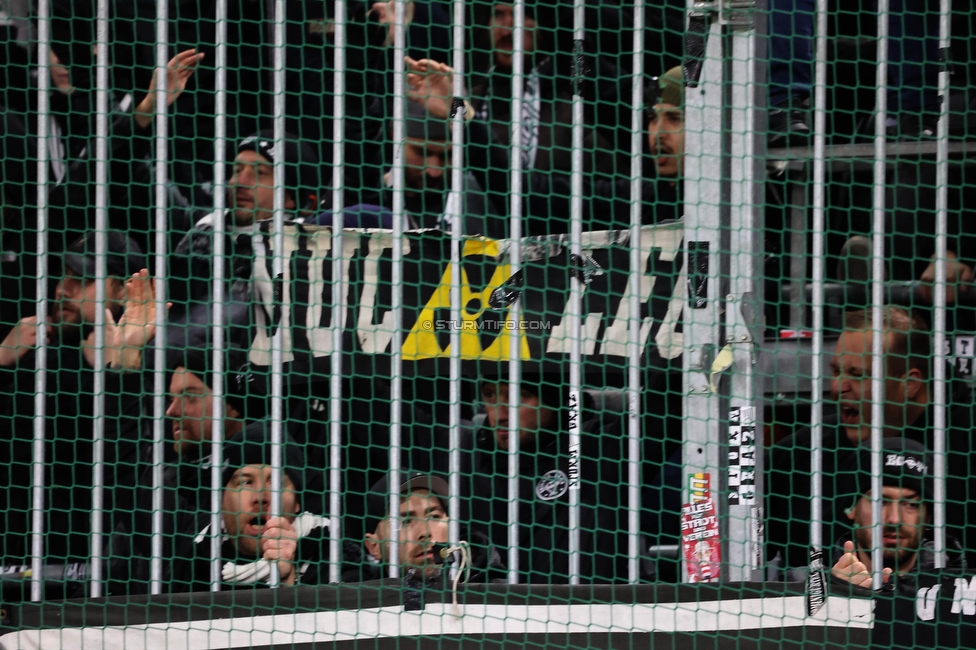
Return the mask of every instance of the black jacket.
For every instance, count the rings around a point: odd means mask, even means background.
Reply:
[[[80,345],[65,345],[49,347],[47,357],[45,415],[45,563],[57,564],[72,561],[88,561],[91,526],[94,444],[94,371],[83,358]],[[35,412],[35,354],[32,350],[24,356],[15,368],[0,368],[0,453],[5,459],[6,470],[0,480],[0,503],[4,513],[0,535],[0,564],[19,563],[30,555],[31,494],[33,419]],[[105,372],[104,482],[105,520],[103,530],[110,533],[116,519],[125,517],[132,510],[140,445],[143,385],[117,373]]]
[[[141,477],[135,495],[135,509],[132,515],[116,521],[112,536],[109,570],[109,594],[114,595],[148,594],[150,589],[154,518],[155,514],[153,485],[152,446],[148,443],[144,447]],[[171,444],[166,442],[162,469],[161,548],[163,584],[168,584],[172,579],[173,563],[169,560],[175,556],[174,544],[182,528],[186,527],[188,514],[206,512],[211,509],[211,456],[178,455]]]
[[[805,428],[776,444],[767,455],[766,464],[768,514],[766,527],[769,546],[766,557],[773,558],[778,551],[784,555],[784,569],[807,566],[809,562],[811,509],[810,504],[810,467],[811,429]],[[971,555],[976,549],[976,486],[970,478],[976,469],[976,450],[973,443],[973,404],[971,390],[965,385],[958,385],[952,392],[947,421],[947,443],[946,520],[948,533],[960,540],[966,553]],[[824,418],[822,445],[824,540],[837,539],[850,526],[842,511],[851,505],[836,502],[838,471],[844,457],[855,449],[835,415]],[[904,436],[933,449],[934,437],[930,424],[934,419],[934,408],[930,407],[922,416],[904,430]]]
[[[936,569],[934,543],[930,540],[924,541],[918,553],[918,559],[912,570],[904,575],[893,576],[883,588],[889,591],[893,590],[914,599],[920,582],[931,583],[931,580],[922,580],[923,576],[930,578],[939,574],[946,576],[952,575],[959,576],[965,575],[968,571],[967,561],[959,542],[951,536],[947,536],[944,554],[944,566]],[[849,534],[840,538],[835,542],[829,562],[824,568],[828,573],[844,554],[844,543],[853,539]]]
[[[626,440],[622,433],[619,413],[605,419],[596,417],[583,421],[580,454],[580,575],[582,583],[618,583],[627,581],[628,556],[627,537],[627,471]],[[519,570],[521,583],[540,584],[564,584],[569,582],[569,470],[568,433],[540,433],[537,450],[520,452],[519,511]],[[508,452],[495,448],[494,431],[482,429],[476,433],[472,475],[466,496],[466,521],[472,530],[484,534],[506,559],[508,551]]]

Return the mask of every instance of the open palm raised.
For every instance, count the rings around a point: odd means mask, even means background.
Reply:
[[[406,56],[405,60],[408,68],[407,81],[409,88],[408,97],[426,108],[429,114],[434,118],[448,119],[451,109],[453,97],[453,68],[445,64],[428,59],[418,61]]]

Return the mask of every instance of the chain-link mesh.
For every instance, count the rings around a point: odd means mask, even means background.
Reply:
[[[850,4],[794,0],[747,2],[649,2],[401,0],[389,2],[0,0],[2,161],[0,305],[0,647],[459,647],[976,647],[976,449],[973,434],[973,294],[969,3],[890,0]]]

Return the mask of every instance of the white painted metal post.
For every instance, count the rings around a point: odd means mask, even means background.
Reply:
[[[157,88],[155,102],[156,107],[155,178],[155,270],[156,309],[154,347],[153,444],[151,561],[150,594],[162,594],[164,517],[163,508],[163,465],[165,438],[165,403],[166,387],[165,348],[167,253],[167,236],[168,118],[167,103],[168,85],[168,0],[157,0],[156,31],[156,64]]]
[[[403,275],[403,249],[405,224],[404,163],[406,99],[405,92],[406,0],[395,0],[394,58],[394,157],[392,173],[393,185],[393,240],[391,281],[393,287],[400,287]],[[394,289],[391,293],[391,307],[393,314],[393,333],[391,345],[391,412],[390,479],[389,510],[390,514],[389,573],[391,578],[399,577],[400,561],[399,535],[401,523],[400,516],[400,478],[402,439],[402,371],[403,313],[402,294]]]
[[[109,78],[108,73],[108,0],[98,0],[96,12],[96,156],[95,161],[96,269],[95,273],[96,293],[94,355],[93,461],[94,462],[91,549],[91,597],[96,598],[103,596],[104,516],[104,439],[106,418],[105,413],[105,328],[108,187]]]
[[[329,502],[329,582],[339,583],[342,554],[341,512],[342,506],[342,449],[343,399],[342,382],[343,336],[345,325],[347,282],[343,271],[344,247],[344,193],[343,171],[345,135],[344,131],[346,54],[346,0],[336,0],[334,7],[333,155],[332,244],[332,352],[330,368]]]
[[[31,524],[31,600],[35,602],[42,598],[42,571],[45,552],[44,538],[46,498],[45,487],[46,443],[47,356],[48,262],[48,217],[49,165],[48,147],[50,110],[50,0],[38,0],[38,63],[37,180],[37,281],[36,287],[37,317],[36,340],[38,344],[35,356],[35,408],[33,422]]]
[[[629,279],[628,364],[628,533],[628,579],[630,583],[638,582],[641,551],[639,546],[640,520],[641,403],[640,292],[643,270],[640,264],[643,246],[641,231],[643,206],[642,185],[643,170],[642,163],[646,125],[643,119],[643,95],[644,5],[643,0],[635,0],[634,11],[634,29],[632,93],[631,104],[632,113],[631,130],[631,191]]]
[[[873,588],[878,589],[883,585],[882,568],[883,549],[881,544],[883,524],[882,517],[881,445],[883,436],[884,378],[885,370],[883,360],[884,353],[883,326],[885,293],[883,283],[884,279],[886,158],[887,77],[888,67],[889,0],[878,0],[877,83],[874,146],[873,212],[872,227],[873,239],[872,262],[872,296],[871,300],[872,318],[872,360],[871,379],[872,403],[871,420],[872,478],[871,482],[872,504],[872,562]]]

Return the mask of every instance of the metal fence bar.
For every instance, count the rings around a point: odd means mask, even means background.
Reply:
[[[514,9],[512,75],[511,132],[510,162],[511,168],[510,227],[509,278],[521,270],[522,206],[522,111],[524,84],[524,62],[525,0],[515,0]],[[518,584],[519,580],[520,507],[519,498],[520,462],[519,455],[519,407],[521,400],[521,388],[520,338],[517,332],[509,338],[508,385],[508,524],[508,580],[510,584]],[[518,323],[521,318],[521,304],[518,298],[510,307],[509,318]]]
[[[882,513],[881,448],[884,426],[883,417],[884,395],[884,342],[883,338],[884,292],[885,198],[886,180],[886,133],[889,14],[889,0],[879,0],[878,9],[877,83],[874,146],[872,279],[872,367],[871,374],[872,408],[871,426],[872,472],[872,561],[873,589],[879,589],[882,584]]]
[[[332,209],[333,215],[332,238],[332,346],[330,370],[329,499],[329,582],[336,583],[340,582],[342,538],[341,527],[343,398],[342,383],[343,334],[345,326],[347,284],[343,268],[344,250],[344,185],[343,181],[345,93],[346,43],[346,0],[336,0],[334,7],[334,19],[333,144]]]
[[[104,490],[105,380],[105,333],[106,275],[108,184],[109,88],[108,63],[108,0],[98,0],[96,12],[96,156],[95,162],[96,268],[95,274],[96,292],[94,355],[93,460],[94,464],[91,551],[92,559],[90,592],[93,599],[103,595],[103,570],[102,563],[104,543]]]
[[[763,314],[762,251],[761,234],[763,226],[766,128],[765,36],[768,17],[765,0],[757,0],[753,7],[744,9],[740,15],[730,14],[731,53],[727,69],[731,74],[726,85],[730,171],[729,177],[727,225],[728,291],[724,313],[726,329],[724,343],[732,352],[727,443],[728,482],[727,519],[727,580],[740,581],[761,580],[762,553],[760,504],[763,491],[763,456],[757,432],[763,432],[763,412],[756,395],[761,395],[754,362],[762,331],[759,314]]]
[[[223,379],[225,303],[226,299],[224,274],[226,251],[226,162],[225,158],[227,135],[227,0],[218,0],[216,8],[215,129],[214,160],[214,229],[213,250],[214,254],[213,313],[213,356],[212,365],[213,419],[211,425],[212,468],[211,481],[211,589],[218,592],[221,586],[222,502],[222,478],[225,402]]]
[[[283,359],[284,327],[277,327],[272,343],[271,444],[271,502],[269,518],[282,516],[282,450],[285,438],[283,392]],[[284,0],[275,0],[274,7],[273,132],[276,151],[284,151],[285,127],[285,25],[286,17]],[[275,160],[274,169],[273,269],[275,282],[280,282],[284,271],[285,173],[285,159]],[[269,585],[273,588],[278,586],[281,578],[277,563],[272,562]]]
[[[165,349],[167,245],[168,234],[167,227],[168,127],[167,97],[168,89],[168,0],[156,0],[156,65],[157,85],[156,95],[155,190],[155,277],[156,305],[154,347],[154,361],[152,507],[150,594],[162,594],[163,556],[163,471],[165,436],[165,404],[166,386]]]
[[[723,136],[719,127],[723,122],[723,27],[714,19],[707,33],[705,57],[697,89],[685,92],[685,146],[684,169],[684,196],[698,199],[685,203],[684,270],[679,282],[692,286],[694,292],[683,311],[684,347],[682,358],[683,414],[682,477],[700,474],[709,479],[712,501],[720,521],[725,514],[724,501],[718,497],[721,441],[722,400],[720,395],[712,390],[709,374],[722,334],[720,307],[723,294],[719,269],[720,255],[721,208],[723,199]],[[691,503],[703,495],[688,482],[682,487],[683,504]],[[693,581],[694,566],[682,557],[682,582]],[[689,0],[688,7],[693,16],[698,10],[693,0]],[[706,269],[697,277],[692,275],[693,269]],[[705,483],[696,481],[696,488]]]
[[[933,515],[934,533],[935,567],[942,568],[945,562],[944,551],[946,547],[945,532],[946,427],[947,419],[946,345],[947,337],[946,327],[947,237],[948,184],[949,74],[944,64],[939,73],[939,89],[941,113],[938,125],[936,165],[936,267],[934,296],[934,371],[933,375],[934,437],[934,511]],[[940,52],[945,53],[944,61],[948,61],[950,41],[951,0],[940,0],[939,41]]]
[[[640,468],[641,452],[640,447],[641,431],[640,427],[641,361],[640,339],[641,317],[641,295],[640,288],[643,271],[640,267],[642,248],[641,234],[642,208],[643,147],[647,124],[643,123],[643,96],[644,0],[634,0],[634,33],[632,90],[630,224],[628,355],[628,569],[628,581],[635,584],[639,578],[641,550],[639,546],[640,512]]]
[[[461,319],[461,293],[462,213],[462,199],[464,188],[464,171],[463,148],[465,116],[465,106],[457,107],[457,114],[452,124],[451,159],[452,169],[450,205],[456,209],[448,215],[451,224],[450,297],[450,309],[452,325],[450,335],[449,399],[450,403],[449,424],[449,511],[451,515],[449,526],[449,538],[451,546],[456,546],[460,540],[461,482],[461,451],[460,447],[461,407],[461,332],[459,327]],[[464,80],[465,40],[465,0],[454,0],[453,35],[453,96],[459,99],[466,96]],[[458,567],[451,567],[452,578]]]
[[[393,287],[401,286],[403,275],[403,246],[405,226],[404,163],[406,96],[405,92],[406,0],[395,0],[394,56],[394,104],[393,108],[394,130],[393,193],[393,241],[391,283]],[[402,294],[394,290],[391,294],[391,309],[393,313],[392,353],[391,410],[390,485],[389,568],[390,578],[399,577],[400,552],[399,543],[400,526],[400,466],[402,442],[402,367],[403,315]]]
[[[817,0],[814,88],[813,170],[812,261],[812,333],[811,348],[812,360],[810,372],[812,409],[811,414],[811,547],[818,551],[824,549],[823,530],[823,511],[822,442],[823,412],[821,406],[823,402],[822,365],[824,331],[824,288],[825,204],[826,158],[825,150],[826,112],[827,0]]]
[[[42,569],[44,556],[45,500],[47,363],[48,253],[48,199],[49,159],[48,155],[50,76],[50,0],[38,0],[38,54],[37,185],[37,230],[36,337],[33,434],[32,464],[31,537],[31,601],[39,601],[42,596]]]
[[[569,584],[579,584],[580,578],[580,468],[582,373],[582,300],[585,287],[584,281],[582,275],[570,283],[569,330],[571,336],[569,378],[569,429],[568,434],[569,468]],[[574,0],[574,63],[573,126],[572,130],[571,207],[570,252],[578,260],[582,259],[583,159],[584,135],[584,103],[581,88],[585,66],[583,47],[585,32],[585,8],[583,0]]]

